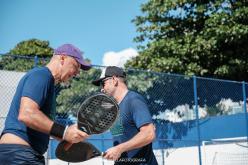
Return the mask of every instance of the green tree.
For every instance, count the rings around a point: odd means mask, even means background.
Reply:
[[[56,89],[57,89],[59,94],[56,99],[57,103],[56,110],[59,113],[70,113],[76,116],[77,112],[80,107],[81,103],[85,100],[86,97],[98,91],[100,91],[100,89],[92,84],[91,83],[92,80],[96,79],[96,76],[100,75],[100,70],[98,69],[93,68],[86,72],[83,71],[79,73],[81,74],[68,82],[68,83],[57,86]]]
[[[24,41],[23,41],[19,43],[5,55],[4,55],[0,61],[0,69],[9,70],[22,71],[26,71],[34,67],[35,61],[35,56],[39,57],[38,58],[37,63],[38,66],[46,65],[44,64],[48,61],[46,59],[51,57],[53,53],[53,49],[49,46],[49,42],[36,39],[32,39]]]
[[[141,6],[142,16],[137,16],[133,21],[137,27],[139,34],[134,40],[139,43],[139,52],[140,55],[129,61],[125,66],[128,67],[147,69],[160,72],[170,72],[182,74],[212,77],[236,80],[248,80],[248,28],[248,1],[244,0],[211,0],[207,1],[179,0],[150,0]]]

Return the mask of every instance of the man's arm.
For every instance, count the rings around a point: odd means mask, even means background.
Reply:
[[[33,129],[43,133],[50,134],[50,132],[54,123],[54,122],[47,117],[40,109],[38,104],[34,101],[31,99],[27,97],[22,97],[21,100],[18,118],[18,120],[22,121],[26,126]],[[88,135],[78,129],[77,129],[76,125],[72,125],[66,130],[65,139],[66,140],[72,143],[76,143],[81,141],[88,137]],[[57,139],[59,138],[57,137],[56,137]]]
[[[150,124],[146,124],[141,127],[139,133],[134,136],[133,138],[126,142],[120,144],[107,150],[105,155],[104,158],[112,160],[117,160],[123,152],[124,152],[138,148],[142,147],[152,142],[155,138],[156,137],[155,132],[155,128],[153,124],[151,122]]]
[[[53,124],[53,121],[48,118],[39,108],[38,104],[34,101],[31,99],[27,97],[22,97],[20,106],[18,120],[22,121],[26,125],[31,128],[35,130],[37,130],[44,133],[49,134]]]

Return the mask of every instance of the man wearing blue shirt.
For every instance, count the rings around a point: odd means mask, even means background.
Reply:
[[[119,117],[112,128],[111,127],[111,132],[113,136],[114,143],[114,147],[108,149],[105,154],[104,158],[115,161],[115,165],[125,164],[148,165],[156,165],[158,164],[152,149],[152,142],[155,138],[155,130],[149,110],[145,101],[143,97],[139,94],[133,91],[128,90],[126,83],[126,74],[121,68],[113,66],[109,66],[102,71],[100,78],[92,82],[95,85],[102,87],[102,91],[109,95],[114,97],[118,103],[120,108],[120,113]]]
[[[35,68],[27,72],[20,81],[18,85],[14,96],[5,122],[5,126],[1,135],[0,144],[0,164],[8,165],[23,164],[27,164],[44,165],[45,163],[43,154],[45,153],[48,147],[49,139],[49,135],[59,140],[65,140],[71,143],[76,143],[85,139],[89,136],[78,129],[76,125],[66,126],[61,125],[53,121],[53,119],[55,112],[55,99],[54,84],[67,81],[79,73],[80,68],[84,70],[90,69],[90,64],[85,61],[80,50],[71,44],[65,44],[54,50],[54,54],[49,63],[45,67]]]

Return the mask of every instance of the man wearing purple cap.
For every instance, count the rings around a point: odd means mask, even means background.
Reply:
[[[87,70],[92,66],[83,59],[82,52],[77,48],[70,44],[65,44],[54,50],[54,54],[51,60],[45,67],[35,68],[27,72],[25,76],[20,80],[13,99],[5,122],[5,126],[0,139],[0,164],[33,164],[44,165],[45,163],[43,155],[47,150],[49,141],[49,135],[59,140],[65,140],[71,143],[76,143],[86,139],[88,135],[78,129],[76,125],[66,126],[61,125],[53,121],[53,114],[55,114],[55,99],[54,84],[67,81],[78,74],[80,69]]]

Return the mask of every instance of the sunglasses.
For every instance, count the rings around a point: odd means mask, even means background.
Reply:
[[[100,82],[100,84],[103,88],[105,86],[105,82],[110,79],[112,79],[112,77],[108,77],[104,79]]]

